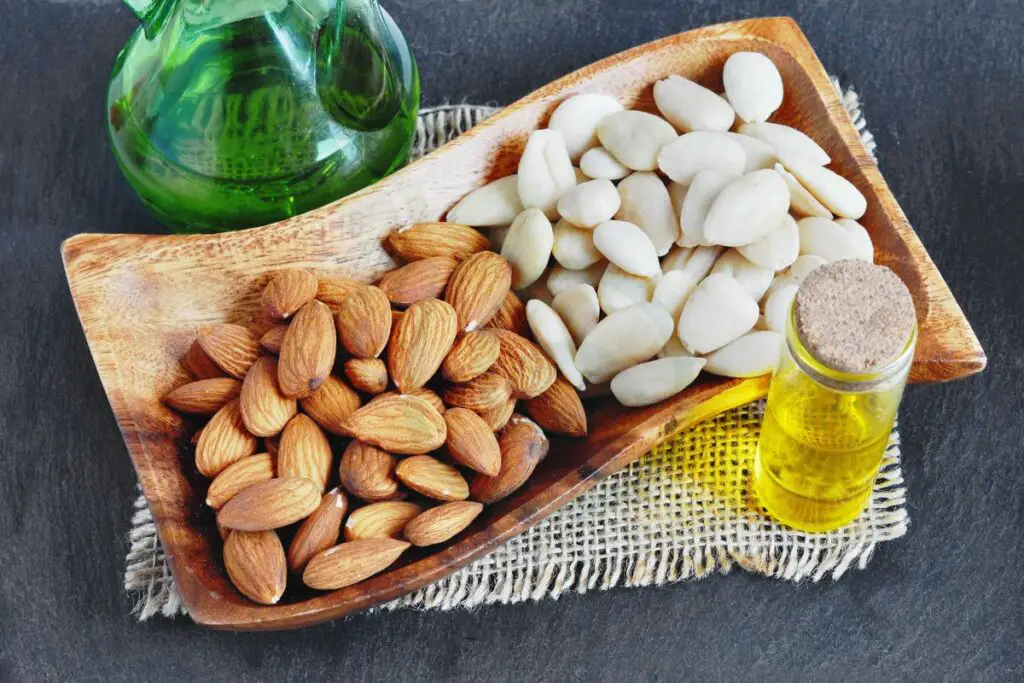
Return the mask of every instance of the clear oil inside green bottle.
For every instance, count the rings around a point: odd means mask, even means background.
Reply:
[[[249,227],[283,219],[328,203],[383,178],[407,161],[418,114],[419,82],[413,57],[395,24],[372,2],[331,2],[325,14],[294,0],[225,2],[221,0],[167,0],[153,23],[135,33],[117,58],[108,93],[108,124],[115,156],[130,183],[160,221],[179,231],[215,231]]]

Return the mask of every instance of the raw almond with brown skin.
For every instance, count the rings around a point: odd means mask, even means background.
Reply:
[[[223,377],[227,375],[203,350],[197,338],[190,346],[188,351],[182,361],[187,371],[197,380],[202,380]]]
[[[235,531],[227,535],[224,546],[224,563],[230,580],[243,595],[258,603],[268,605],[276,604],[282,596],[286,587],[287,577],[287,568],[284,550],[277,533],[271,530],[253,532]]]
[[[458,263],[455,259],[441,256],[415,261],[385,274],[377,285],[385,293],[391,304],[398,306],[407,306],[421,300],[441,297],[451,275]]]
[[[357,390],[374,395],[381,393],[387,388],[388,380],[387,367],[383,360],[376,358],[363,359],[359,358],[350,358],[344,362],[344,372],[352,386]]]
[[[510,291],[505,297],[498,310],[485,327],[490,328],[504,329],[522,335],[528,334],[529,328],[525,310],[525,305],[514,292]]]
[[[227,374],[241,380],[260,354],[260,347],[258,339],[249,329],[240,325],[228,324],[216,324],[201,327],[198,332],[197,339],[204,352]]]
[[[388,349],[388,368],[391,379],[401,392],[408,393],[423,386],[436,372],[451,348],[457,334],[457,319],[455,311],[448,303],[435,299],[428,299],[414,304],[409,307],[393,331]]]
[[[587,432],[587,417],[581,400],[577,392],[564,377],[559,376],[553,384],[542,394],[526,402],[527,411],[540,426],[550,431],[571,436],[585,436]]]
[[[249,486],[229,500],[218,512],[217,521],[223,527],[245,531],[257,531],[280,528],[306,518],[318,507],[322,497],[322,490],[309,479],[295,477],[276,478]]]
[[[457,340],[442,363],[442,373],[447,380],[458,383],[468,381],[486,372],[497,359],[500,352],[500,345],[496,335],[487,330],[479,330],[465,335]]]
[[[489,372],[464,383],[450,385],[443,390],[442,397],[445,403],[450,406],[466,408],[478,412],[493,410],[505,405],[511,396],[512,391],[511,386],[507,379],[493,372]]]
[[[337,327],[339,339],[343,347],[352,355],[358,358],[373,358],[379,356],[387,344],[391,330],[391,307],[387,297],[383,291],[377,287],[365,286],[355,291],[338,305],[337,320]]]
[[[352,512],[346,521],[344,528],[344,537],[346,541],[360,540],[370,538],[400,538],[403,530],[407,523],[422,512],[422,507],[414,503],[402,501],[386,501],[371,504],[360,508]]]
[[[469,494],[468,484],[457,469],[429,455],[418,455],[400,461],[395,471],[398,480],[409,488],[432,499],[448,501],[466,499]]]
[[[348,509],[348,500],[345,493],[336,488],[325,493],[317,509],[302,522],[289,545],[287,555],[287,566],[293,573],[301,572],[312,557],[336,544],[340,536],[342,522]]]
[[[342,485],[350,494],[367,501],[391,500],[398,492],[398,483],[394,476],[396,457],[374,446],[353,439],[342,455],[339,467],[339,477]]]
[[[447,408],[439,395],[435,392],[426,388],[419,388],[409,392],[404,395],[417,397],[422,398],[432,405],[438,413],[443,414]],[[369,402],[372,403],[387,397],[403,395],[397,392],[393,391],[389,391],[376,396]]]
[[[350,415],[345,424],[348,434],[363,442],[376,446],[390,453],[403,454],[417,454],[429,452],[438,448],[444,443],[447,429],[442,416],[423,398],[405,395],[398,395],[371,402]]]
[[[320,427],[333,434],[341,436],[347,435],[343,426],[348,417],[362,406],[362,401],[358,394],[343,381],[331,374],[325,380],[321,387],[310,396],[299,401],[303,412],[310,416]]]
[[[238,398],[229,402],[215,414],[203,429],[196,446],[195,462],[199,472],[211,480],[230,465],[243,458],[255,454],[259,439],[247,431],[245,427]]]
[[[488,425],[494,433],[505,427],[509,421],[515,410],[516,404],[516,399],[511,398],[499,407],[483,411],[478,411],[479,415]]]
[[[197,415],[213,415],[228,402],[238,397],[243,384],[234,378],[218,377],[188,383],[169,392],[163,399],[166,404],[179,412]]]
[[[457,267],[448,282],[444,299],[451,304],[458,316],[458,328],[460,332],[471,332],[486,325],[501,307],[510,291],[512,275],[512,269],[508,262],[498,254],[484,251],[470,256]]]
[[[285,320],[289,318],[316,296],[318,289],[318,277],[311,272],[303,269],[288,269],[276,273],[270,280],[262,293],[261,302],[262,312],[271,319],[280,320]]]
[[[271,329],[282,322],[270,317],[261,311],[250,316],[247,326],[254,336],[259,339]]]
[[[414,545],[421,547],[438,544],[449,540],[469,526],[483,510],[483,504],[472,501],[453,501],[427,510],[417,516],[406,524],[404,531],[404,537]]]
[[[280,435],[272,437],[268,437],[264,439],[265,450],[276,459],[278,454],[279,447]]]
[[[305,415],[299,414],[290,420],[281,435],[277,463],[278,477],[303,477],[317,485],[319,492],[325,491],[333,459],[329,442],[323,432],[312,419]]]
[[[337,306],[356,290],[366,286],[365,284],[345,277],[328,275],[320,275],[319,282],[316,298],[325,303],[330,305]]]
[[[490,371],[506,378],[511,385],[513,398],[532,398],[546,391],[554,382],[557,376],[557,371],[554,364],[536,344],[517,334],[503,330],[495,330],[500,346],[500,355],[492,366]]]
[[[392,330],[394,330],[398,323],[402,318],[404,314],[404,311],[396,310],[392,310],[391,314],[392,318]]]
[[[306,398],[319,388],[330,374],[335,358],[337,341],[333,318],[330,309],[320,301],[314,299],[296,313],[284,337],[279,356],[278,373],[279,385],[283,394],[290,398]]]
[[[382,571],[395,562],[404,551],[411,545],[407,542],[389,538],[377,538],[347,542],[337,545],[318,554],[309,561],[303,574],[303,582],[311,588],[323,590],[333,590],[343,588],[360,582]]]
[[[244,457],[223,470],[211,483],[207,491],[206,504],[215,510],[219,510],[236,495],[250,486],[272,479],[276,476],[274,457],[267,452]]]
[[[514,415],[509,424],[500,434],[498,440],[501,453],[501,468],[497,476],[476,475],[471,482],[470,492],[473,499],[485,504],[492,504],[505,498],[521,487],[528,479],[540,461],[546,456],[549,446],[548,440],[539,426],[530,420],[519,415]]]
[[[445,412],[444,417],[447,427],[446,445],[451,458],[457,463],[478,472],[493,476],[500,470],[500,452],[497,440],[492,430],[480,416],[468,409],[455,407]]]
[[[240,406],[245,426],[251,434],[262,437],[273,436],[279,433],[297,412],[297,400],[285,397],[278,386],[278,364],[272,357],[262,356],[250,369],[242,385],[240,397]]]
[[[456,223],[438,222],[426,222],[415,224],[391,233],[388,237],[388,244],[391,250],[404,261],[411,262],[434,257],[448,257],[457,260],[462,260],[475,253],[487,250],[490,246],[488,239],[474,228]]]
[[[269,352],[275,354],[279,354],[288,326],[286,325],[276,325],[265,332],[260,339],[260,345]]]

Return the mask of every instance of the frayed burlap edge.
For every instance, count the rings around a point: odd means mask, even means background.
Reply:
[[[872,497],[872,506],[883,505],[890,520],[884,535],[867,535],[843,546],[832,544],[767,547],[752,555],[748,549],[731,549],[721,545],[654,551],[645,555],[623,552],[617,556],[588,560],[527,562],[524,566],[509,565],[504,571],[473,570],[488,557],[430,586],[383,605],[380,609],[418,608],[423,609],[447,609],[557,597],[570,590],[579,593],[613,588],[656,585],[705,576],[712,572],[728,573],[735,563],[748,570],[784,580],[819,580],[828,575],[837,580],[852,566],[865,568],[878,542],[898,538],[906,533],[905,493],[899,462],[899,436],[894,430]],[[135,598],[133,612],[141,622],[157,614],[168,617],[187,613],[172,577],[150,510],[141,490],[134,504],[126,563],[124,588]],[[456,104],[422,109],[418,121],[411,155],[416,159],[468,130],[497,111],[499,107]],[[861,109],[859,96],[852,88],[844,91],[835,77],[832,82],[872,158],[877,147]]]

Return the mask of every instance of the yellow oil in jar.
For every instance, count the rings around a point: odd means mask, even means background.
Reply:
[[[809,531],[821,531],[835,529],[855,519],[867,504],[881,460],[888,442],[895,415],[895,400],[892,412],[884,409],[875,396],[838,394],[813,385],[813,379],[802,377],[790,382],[777,382],[772,385],[762,427],[754,473],[756,490],[760,501],[776,519],[785,524]]]
[[[754,466],[753,483],[758,500],[776,520],[795,528],[811,532],[837,529],[856,518],[867,505],[901,400],[916,341],[915,330],[900,356],[889,365],[872,374],[854,375],[834,371],[814,359],[800,341],[790,323],[780,362],[771,382]]]

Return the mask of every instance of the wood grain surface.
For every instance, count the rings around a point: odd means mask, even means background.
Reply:
[[[402,565],[357,586],[276,607],[255,607],[227,583],[219,559],[219,539],[201,513],[202,486],[183,450],[191,424],[161,406],[158,398],[185,379],[178,362],[201,323],[245,321],[270,271],[283,266],[302,266],[371,282],[395,264],[381,247],[381,236],[412,221],[437,219],[468,190],[513,172],[525,139],[567,95],[584,91],[605,92],[642,109],[651,109],[651,83],[672,73],[681,73],[713,87],[720,83],[721,64],[733,51],[751,49],[767,53],[781,69],[787,88],[787,99],[776,119],[810,132],[834,158],[833,167],[852,180],[869,199],[869,211],[862,221],[875,240],[877,261],[894,269],[911,288],[921,330],[912,381],[942,381],[972,374],[984,368],[985,356],[964,316],[863,147],[817,58],[795,24],[786,18],[724,24],[667,38],[600,61],[537,91],[434,154],[358,194],[294,219],[256,230],[213,236],[78,235],[64,243],[64,259],[71,290],[96,364],[171,559],[171,565],[194,620],[217,627],[259,629],[292,627],[318,622],[373,605],[440,578],[519,533],[665,437],[701,419],[765,394],[767,379],[705,381],[676,398],[645,410],[626,411],[605,403],[591,410],[592,434],[583,442],[558,442],[526,490],[488,510],[452,546],[433,554],[410,554]]]

